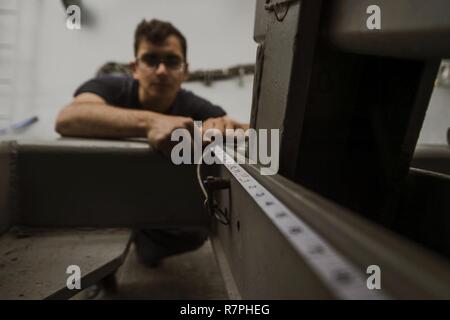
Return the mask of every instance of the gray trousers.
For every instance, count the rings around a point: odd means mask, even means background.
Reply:
[[[140,261],[150,266],[155,265],[162,259],[174,255],[194,250],[202,246],[208,238],[208,229],[204,228],[187,229],[175,228],[165,228],[163,229],[148,229],[135,231],[134,240],[136,252]]]

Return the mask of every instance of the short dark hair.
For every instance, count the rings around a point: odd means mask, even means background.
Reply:
[[[134,52],[136,57],[138,51],[139,45],[142,40],[145,40],[154,44],[158,45],[163,43],[168,37],[172,35],[176,36],[179,40],[183,51],[184,59],[186,59],[187,55],[187,47],[186,40],[182,33],[175,27],[171,23],[155,19],[147,22],[144,18],[138,25],[135,31],[134,42]]]

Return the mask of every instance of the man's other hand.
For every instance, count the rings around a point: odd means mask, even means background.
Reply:
[[[171,141],[171,135],[174,130],[179,129],[187,129],[190,133],[192,138],[193,134],[194,126],[193,119],[188,117],[171,116],[165,115],[160,114],[155,117],[152,117],[149,123],[147,135],[148,140],[151,146],[160,151],[167,156],[171,157],[170,156],[171,151],[176,142]]]
[[[243,124],[236,121],[227,116],[222,116],[224,117],[213,118],[207,119],[207,120],[203,122],[202,133],[203,134],[209,129],[218,129],[224,136],[226,132],[226,129],[234,129],[232,130],[241,129],[246,130],[250,127],[249,126],[248,124]]]

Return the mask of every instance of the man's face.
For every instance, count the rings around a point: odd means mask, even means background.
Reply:
[[[143,99],[147,101],[158,100],[173,99],[180,88],[183,81],[186,77],[187,73],[187,66],[179,39],[175,36],[171,35],[160,45],[156,45],[143,39],[139,44],[136,61],[133,70],[133,77],[139,81],[140,87],[143,93]]]

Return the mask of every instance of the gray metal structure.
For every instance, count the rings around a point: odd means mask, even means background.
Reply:
[[[371,1],[347,0],[325,1],[261,1],[257,2],[254,36],[258,46],[252,113],[252,127],[258,129],[280,129],[280,174],[272,177],[260,176],[251,164],[243,168],[267,190],[278,198],[340,254],[352,261],[363,275],[369,265],[377,265],[382,269],[384,295],[391,298],[449,298],[450,210],[450,183],[448,158],[450,148],[442,145],[439,158],[419,148],[416,162],[423,170],[410,168],[418,137],[429,101],[441,58],[450,57],[450,43],[441,39],[450,39],[450,3],[446,1]],[[223,165],[220,169],[220,177],[230,180],[230,190],[216,192],[220,207],[229,214],[230,225],[216,224],[214,244],[230,283],[232,295],[247,298],[340,298],[320,276],[320,266],[314,270],[308,263],[310,256],[304,256],[293,250],[290,236],[285,236],[263,209],[255,204],[249,193]],[[375,4],[381,8],[381,30],[368,30],[366,8]]]
[[[446,16],[450,9],[450,2],[442,0],[425,1],[307,0],[258,0],[257,4],[254,37],[258,45],[251,123],[252,127],[281,129],[280,172],[273,176],[260,176],[257,165],[243,165],[242,170],[282,204],[315,235],[320,236],[338,256],[350,263],[365,277],[368,266],[377,265],[381,268],[382,298],[450,298],[450,181],[445,160],[440,162],[418,149],[414,168],[410,168],[419,133],[432,90],[440,59],[450,55],[450,42],[437,41],[450,36],[450,23]],[[194,226],[210,224],[193,166],[175,166],[149,148],[145,142],[76,140],[63,139],[55,142],[21,141],[3,142],[0,146],[0,242],[7,245],[11,239],[11,227],[19,225],[36,228],[115,227]],[[291,236],[284,234],[227,166],[219,165],[207,173],[229,181],[229,189],[211,192],[228,220],[228,225],[213,220],[211,239],[231,298],[258,299],[327,299],[342,298],[336,288],[352,285],[352,278],[343,269],[326,279],[323,269],[330,270],[317,247],[308,254],[300,254],[293,246],[292,238],[303,230],[296,229]],[[99,258],[86,284],[92,283],[119,265],[130,240],[126,235],[121,243],[99,249],[114,252],[111,265]],[[382,30],[366,30],[367,5],[379,5],[382,11]],[[54,279],[49,273],[47,293],[41,291],[30,297],[55,297],[55,292],[68,296],[63,278]],[[354,298],[366,297],[368,288],[359,287]],[[449,149],[441,147],[438,159],[448,159]],[[44,259],[39,268],[52,263],[52,259]],[[34,285],[32,276],[24,287]]]
[[[203,211],[201,190],[196,182],[195,165],[185,166],[176,166],[162,156],[151,149],[146,142],[123,141],[103,141],[84,139],[63,139],[58,141],[43,141],[21,140],[4,142],[0,145],[2,166],[3,192],[1,230],[4,231],[14,225],[42,228],[93,227],[109,228],[122,227],[134,228],[151,225],[166,226],[207,226],[208,220]]]
[[[86,288],[113,273],[124,261],[132,236],[132,230],[138,228],[165,227],[208,227],[210,221],[203,207],[202,193],[196,179],[195,166],[177,166],[172,164],[160,154],[153,151],[145,141],[106,141],[83,139],[63,139],[54,141],[20,140],[4,141],[0,143],[0,299],[66,299],[80,292],[66,288],[66,267],[77,264],[82,270],[82,289]]]

